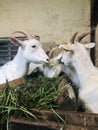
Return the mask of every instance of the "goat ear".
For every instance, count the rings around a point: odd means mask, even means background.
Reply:
[[[9,38],[12,43],[19,46],[24,47],[23,42],[17,39],[18,38],[11,37]]]
[[[93,43],[89,43],[84,45],[86,49],[90,49],[94,47],[95,47],[95,43],[91,42]]]

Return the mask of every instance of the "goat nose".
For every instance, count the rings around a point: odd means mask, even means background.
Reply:
[[[48,58],[45,60],[49,62],[49,59]]]

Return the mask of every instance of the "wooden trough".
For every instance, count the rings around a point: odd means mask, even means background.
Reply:
[[[43,110],[31,109],[31,111],[36,117],[36,119],[29,119],[21,117],[22,116],[15,118],[17,117],[12,117],[9,122],[9,130],[98,130],[98,114],[87,113],[81,112],[76,112],[74,107],[75,103],[72,102],[68,96],[66,97],[66,94],[68,93],[64,93],[66,98],[63,98],[62,99],[62,94],[58,96],[57,100],[55,101],[59,103],[59,101],[61,106],[60,110],[55,109],[51,110]],[[12,82],[11,81],[11,85],[13,82],[16,86],[25,81],[24,78],[21,78],[16,80]],[[63,85],[64,81],[66,84],[66,80],[63,79],[60,84]],[[66,104],[65,106],[63,105]]]
[[[57,116],[54,112],[46,110],[36,110],[32,110],[34,114],[34,111],[35,111],[35,114],[37,118],[37,120],[28,120],[16,118],[12,118],[9,122],[9,129],[12,130],[98,130],[98,114],[85,113],[75,112],[70,112],[59,110],[58,112],[56,109],[56,113],[61,117],[59,118],[57,118]],[[61,121],[64,120],[65,120],[65,122]]]
[[[25,82],[25,80],[22,76],[21,78],[8,82],[9,85],[15,88],[19,85]],[[6,83],[2,84],[0,84],[0,92],[1,94],[4,90],[6,86]]]
[[[9,121],[9,130],[98,130],[98,114],[87,113],[81,112],[76,112],[75,109],[75,102],[71,102],[73,101],[68,97],[67,93],[63,92],[65,93],[61,93],[56,100],[56,102],[61,103],[58,105],[62,106],[58,109],[60,110],[54,109],[53,111],[51,110],[43,110],[31,109],[31,112],[35,115],[37,119],[29,119],[21,117],[12,117]],[[16,88],[19,84],[26,82],[24,78],[19,78],[19,79],[10,82],[8,83]],[[0,86],[1,93],[4,89],[6,84],[4,84]],[[66,80],[63,79],[61,83],[59,84],[63,85],[64,81],[66,84]]]

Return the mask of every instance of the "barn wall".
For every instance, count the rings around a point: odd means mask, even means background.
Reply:
[[[69,39],[69,35],[73,35],[71,34],[76,31],[82,32],[90,30],[90,0],[0,0],[0,37],[2,37],[9,36],[13,30],[21,29],[26,30],[30,32],[41,36],[41,40],[44,41],[52,41],[60,38],[60,39],[64,38]]]

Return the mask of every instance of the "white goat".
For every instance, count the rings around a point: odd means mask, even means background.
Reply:
[[[98,70],[93,64],[90,58],[88,51],[85,49],[89,49],[94,47],[95,45],[95,43],[91,43],[84,45],[78,42],[71,42],[66,45],[60,45],[60,48],[64,48],[62,49],[66,50],[65,53],[63,53],[61,61],[65,64],[64,65],[68,66],[72,65],[75,70],[76,74],[77,74],[80,86],[79,87],[79,97],[81,101],[83,101],[85,108],[94,113],[98,113],[98,101],[97,103],[98,99]]]
[[[62,70],[70,79],[73,83],[76,88],[78,89],[80,85],[80,81],[79,80],[75,69],[73,65],[71,64],[63,64],[62,66]],[[82,35],[78,36],[76,41],[80,42],[85,36],[89,34],[90,33],[83,33]],[[69,44],[68,42],[67,47],[69,47],[71,42],[72,43],[74,43],[75,38],[78,32],[76,32],[72,37],[70,40],[70,42]],[[69,52],[65,50],[64,51],[64,55],[66,55],[66,57],[69,56]],[[64,46],[65,46],[65,45],[64,44]],[[60,48],[61,48],[61,47],[60,46]],[[88,51],[89,53],[89,50]],[[66,53],[65,54],[65,52],[66,52]],[[63,55],[63,54],[62,53],[62,55]]]
[[[62,56],[62,54],[60,54],[57,56],[53,57],[53,54],[56,49],[57,49],[59,48],[55,47],[49,52],[49,55],[48,55],[50,59],[49,62],[49,64],[43,64],[45,65],[39,64],[39,65],[32,63],[30,63],[28,73],[29,76],[36,68],[40,69],[38,70],[44,74],[44,76],[51,78],[56,77],[58,77],[62,70],[62,67],[60,63],[60,60]]]
[[[35,39],[35,37],[30,34],[26,32],[20,31],[16,31],[13,33],[22,33],[26,35],[29,40],[22,41],[17,39],[18,38],[10,37],[10,41],[14,44],[19,46],[19,47],[18,51],[16,55],[12,61],[10,61],[2,66],[1,65],[0,74],[0,84],[6,83],[6,80],[11,81],[15,79],[17,79],[24,76],[27,73],[29,65],[30,62],[38,64],[44,64],[49,62],[49,59],[44,50],[43,50],[39,41]]]

